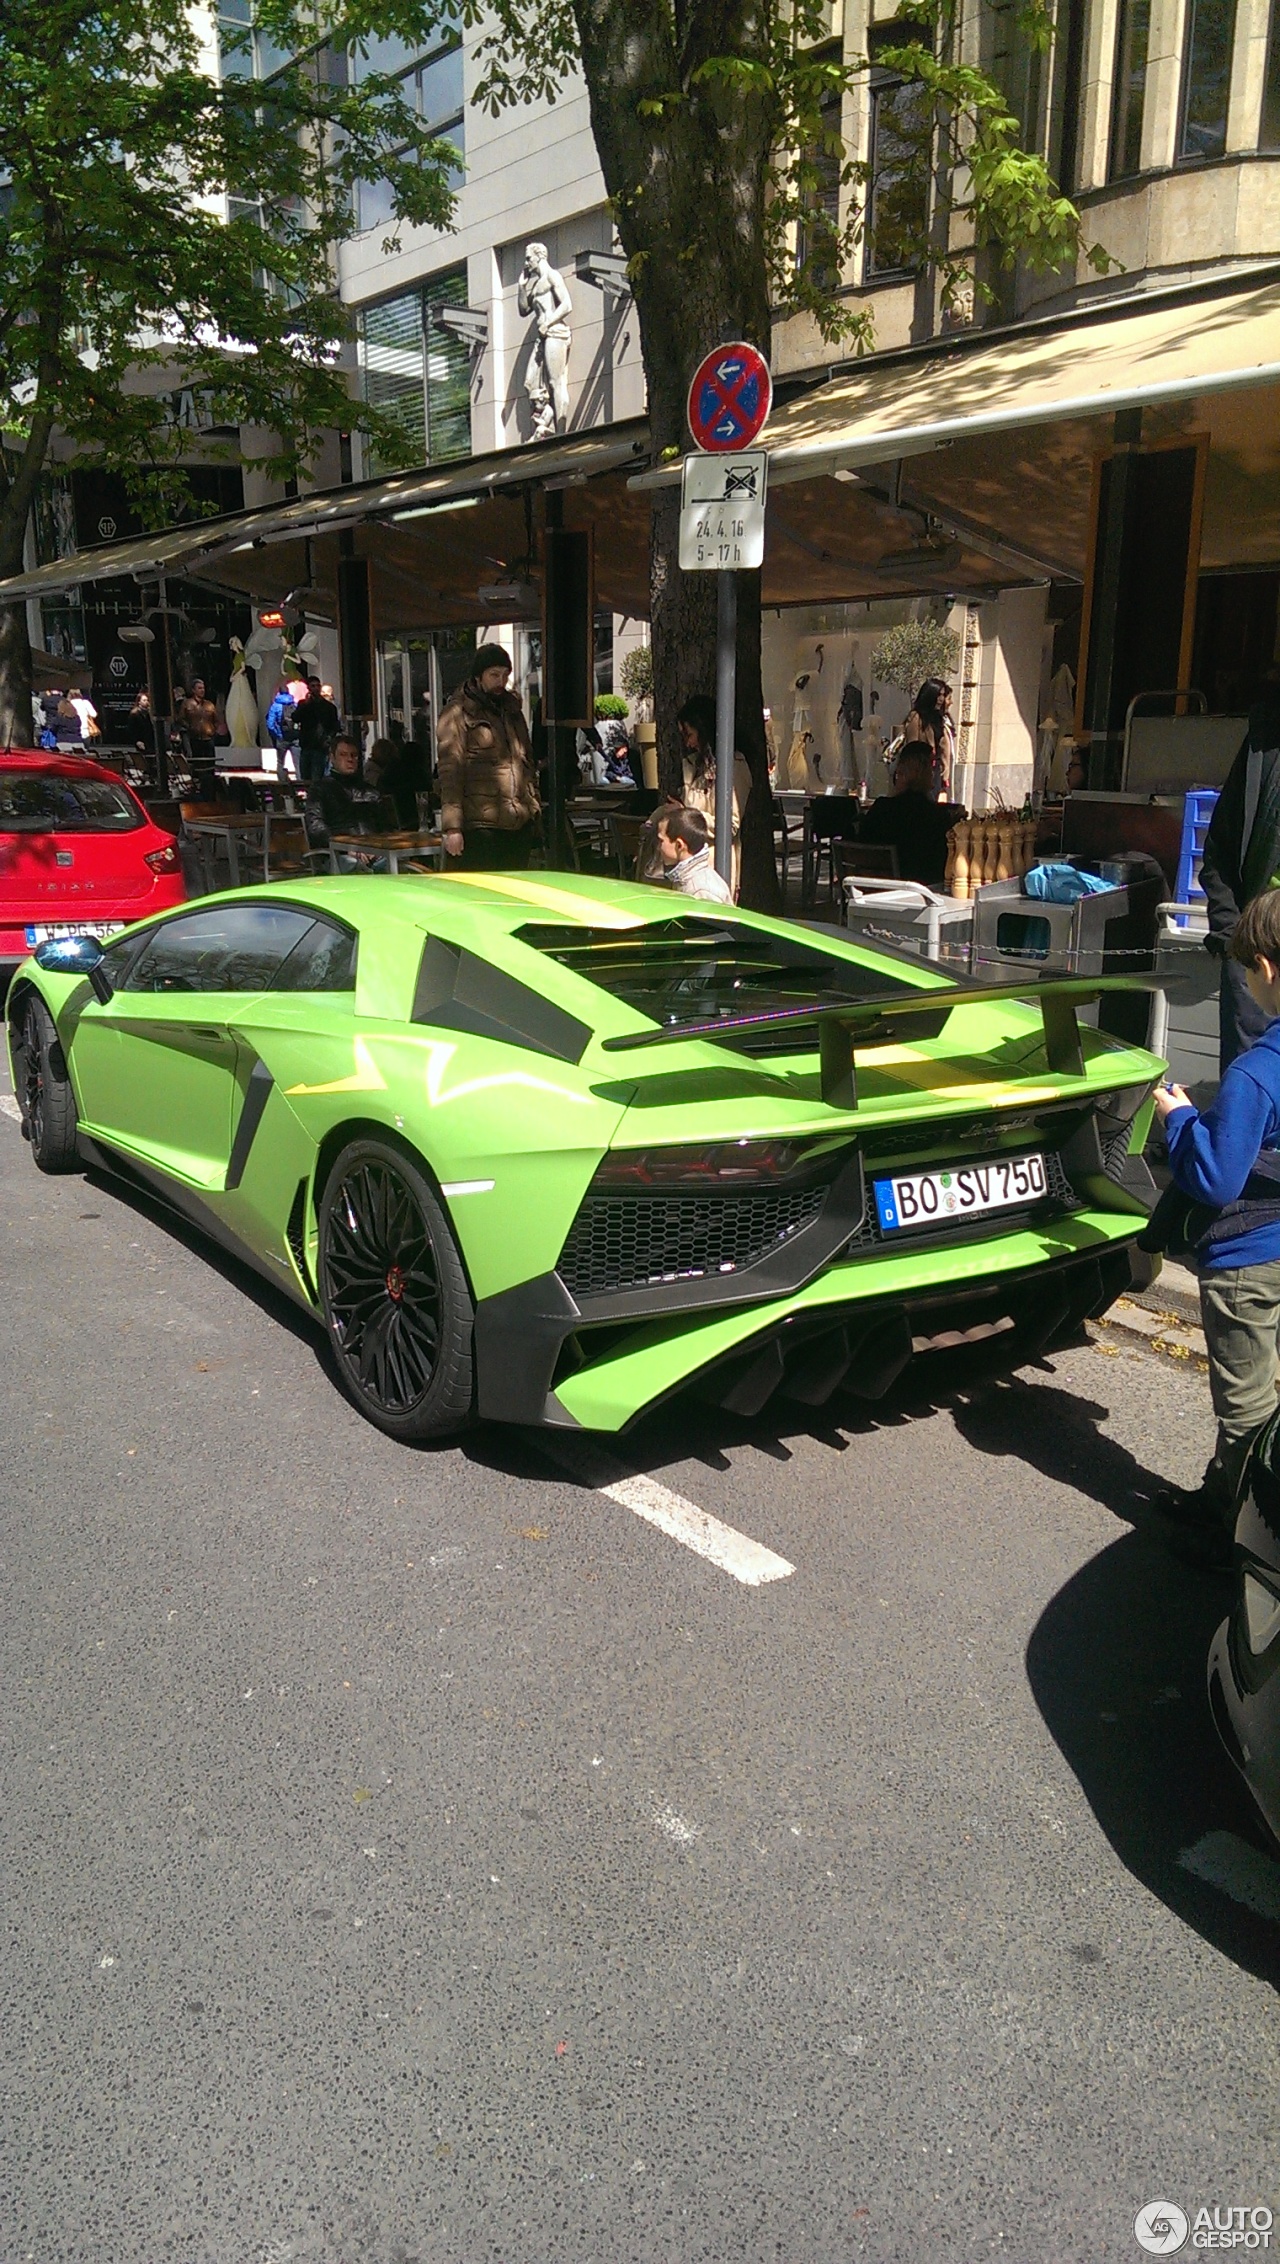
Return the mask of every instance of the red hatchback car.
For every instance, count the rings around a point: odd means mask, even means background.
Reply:
[[[111,771],[88,758],[49,751],[0,752],[0,967],[22,960],[44,939],[66,933],[112,934],[125,925],[184,901],[186,890],[175,838],[155,825],[137,796]]]

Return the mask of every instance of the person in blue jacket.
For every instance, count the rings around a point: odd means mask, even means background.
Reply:
[[[1163,1086],[1156,1095],[1175,1186],[1186,1202],[1181,1239],[1193,1251],[1198,1267],[1202,1319],[1209,1359],[1211,1394],[1218,1425],[1216,1447],[1197,1491],[1166,1490],[1156,1505],[1188,1552],[1207,1565],[1229,1565],[1237,1495],[1250,1443],[1275,1410],[1280,1318],[1280,888],[1255,897],[1242,912],[1228,945],[1264,1025],[1253,1044],[1226,1067],[1214,1105],[1202,1115],[1179,1085]]]
[[[295,704],[283,680],[279,685],[266,711],[265,727],[278,755],[286,748],[294,744],[296,736],[293,720]]]

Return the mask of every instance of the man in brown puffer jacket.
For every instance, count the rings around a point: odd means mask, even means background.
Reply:
[[[478,648],[471,672],[443,708],[435,734],[446,869],[508,870],[526,867],[539,836],[540,805],[528,731],[519,703],[507,689],[512,670],[510,656],[497,644]]]

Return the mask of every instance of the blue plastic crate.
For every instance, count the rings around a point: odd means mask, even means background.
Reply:
[[[1205,838],[1218,797],[1217,789],[1192,789],[1185,794],[1183,825],[1177,869],[1175,893],[1175,901],[1191,904],[1203,903],[1205,899],[1199,876]],[[1184,928],[1187,924],[1185,914],[1178,923]]]

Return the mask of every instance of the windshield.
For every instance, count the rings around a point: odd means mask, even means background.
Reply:
[[[127,832],[145,825],[144,815],[126,788],[110,781],[67,777],[51,773],[0,775],[0,832],[42,833],[87,832]]]
[[[881,965],[865,966],[794,939],[686,915],[624,932],[530,925],[518,931],[518,938],[664,1026],[706,1022],[782,1008],[915,992],[916,988]],[[775,1050],[794,1049],[802,1043],[793,1027],[789,1033],[759,1034],[757,1043]]]

